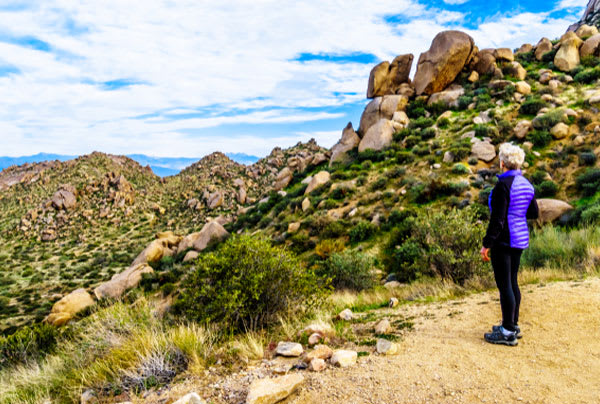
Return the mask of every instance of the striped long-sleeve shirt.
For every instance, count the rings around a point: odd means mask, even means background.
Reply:
[[[488,202],[491,215],[486,235],[483,240],[483,247],[490,248],[497,246],[502,246],[523,249],[529,247],[529,230],[527,224],[527,219],[536,219],[539,213],[533,187],[527,179],[523,177],[520,170],[510,170],[498,176],[498,182],[490,194]]]

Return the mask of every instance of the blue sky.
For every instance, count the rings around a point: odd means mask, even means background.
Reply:
[[[267,155],[274,146],[286,147],[313,137],[326,148],[336,143],[349,120],[357,126],[364,104],[369,70],[377,63],[403,53],[413,53],[416,61],[439,30],[460,29],[471,34],[479,47],[519,47],[523,42],[535,43],[542,37],[556,38],[580,17],[588,0],[528,1],[485,1],[473,0],[283,1],[279,0],[199,2],[195,0],[148,0],[135,2],[118,0],[43,1],[3,0],[0,7],[0,155],[17,156],[41,152],[77,155],[96,150],[121,154],[141,153],[156,156],[199,157],[214,151]]]

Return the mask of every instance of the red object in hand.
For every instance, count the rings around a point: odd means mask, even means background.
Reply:
[[[489,248],[483,247],[482,248],[480,251],[480,254],[484,262],[486,262],[490,261],[489,255]]]

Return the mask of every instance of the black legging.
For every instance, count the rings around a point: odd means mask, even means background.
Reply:
[[[494,272],[496,283],[500,293],[500,300],[503,318],[502,322],[502,326],[509,331],[514,331],[519,319],[519,310],[521,298],[520,288],[519,290],[517,275],[520,263],[520,258],[523,250],[514,248],[504,247],[493,247],[491,250],[491,261]]]

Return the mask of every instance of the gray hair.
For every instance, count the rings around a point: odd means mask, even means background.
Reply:
[[[525,159],[525,152],[518,146],[514,145],[510,143],[505,143],[500,146],[499,151],[499,160],[505,164],[503,165],[509,169],[519,169],[522,165]]]

